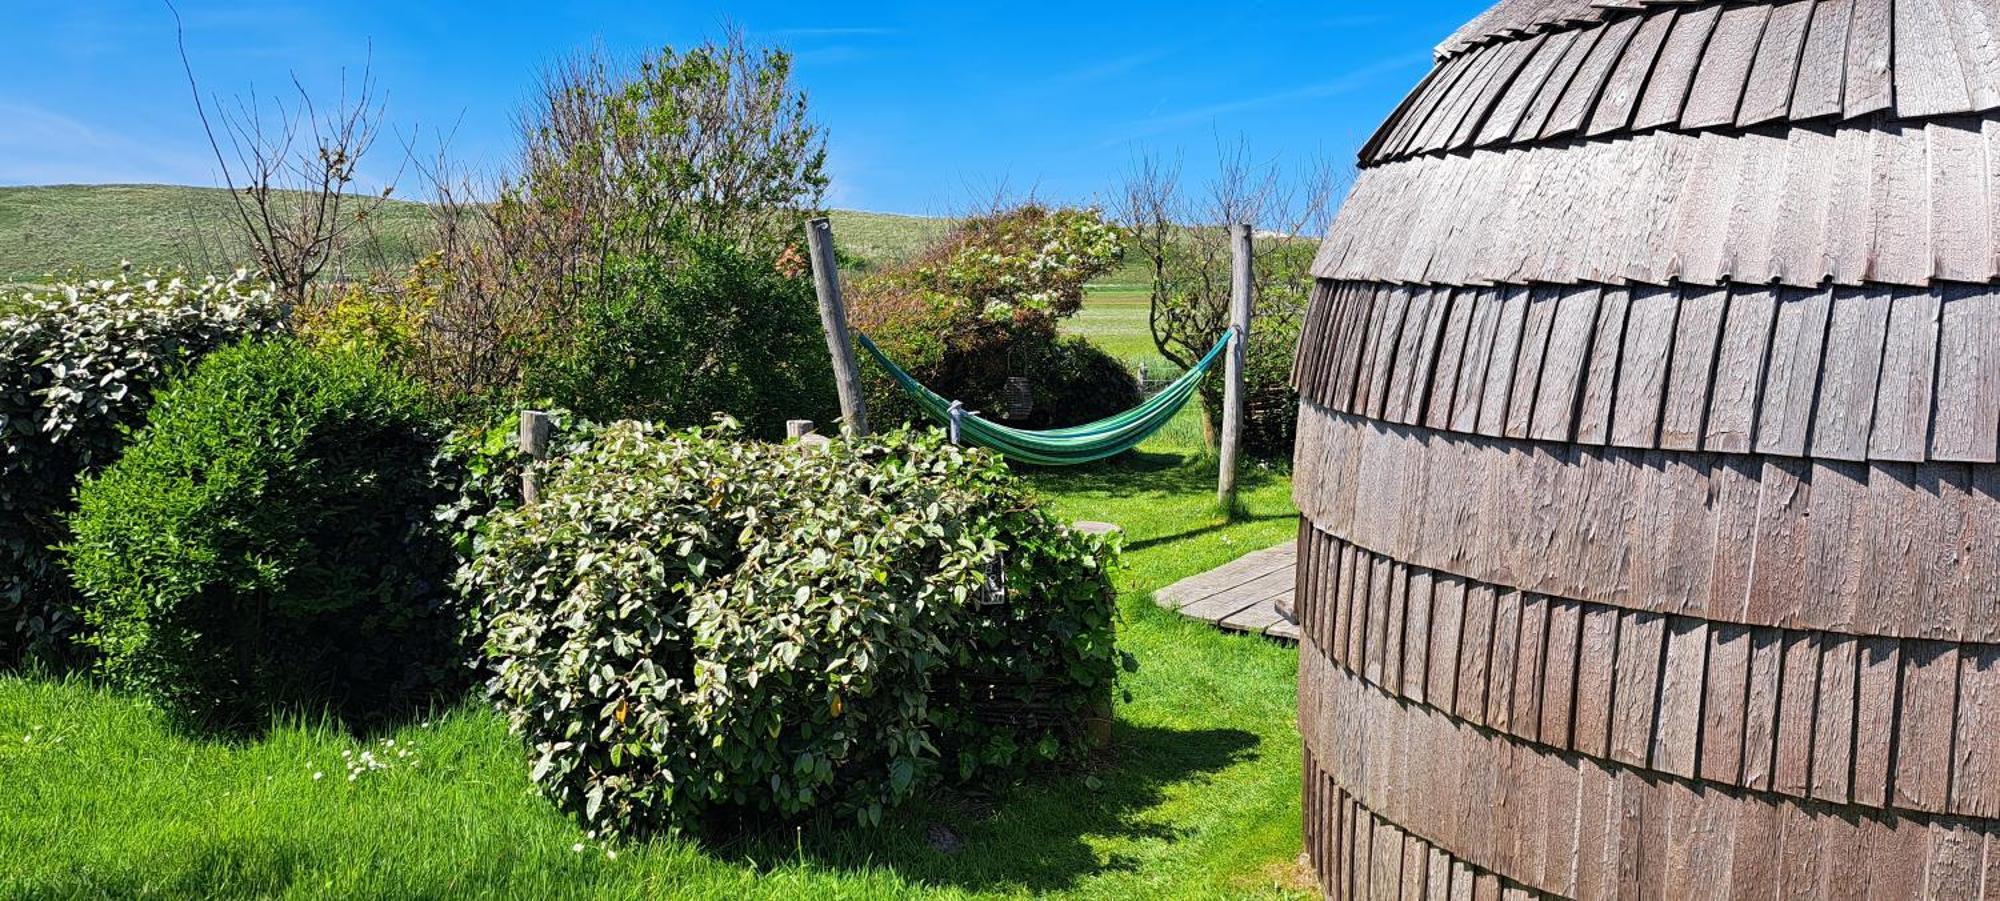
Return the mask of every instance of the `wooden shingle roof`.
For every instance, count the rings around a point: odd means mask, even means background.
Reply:
[[[2000,3],[1935,0],[1787,0],[1775,3],[1548,3],[1503,3],[1446,43],[1437,67],[1364,148],[1361,161],[1369,166],[1417,155],[1654,130],[1737,129],[1775,121],[1845,120],[1876,113],[1899,120],[2000,109]]]

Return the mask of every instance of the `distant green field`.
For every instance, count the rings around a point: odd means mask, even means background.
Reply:
[[[224,189],[155,185],[63,185],[59,186],[0,188],[0,284],[28,282],[71,271],[106,273],[126,260],[142,268],[182,267],[194,271],[225,271],[249,262],[249,252],[235,225],[235,207]],[[950,226],[946,219],[838,210],[830,215],[842,253],[856,264],[869,267],[908,258]],[[365,270],[381,264],[403,265],[415,256],[429,221],[426,209],[419,203],[396,201],[383,205],[371,226],[378,239],[345,261],[350,268]]]

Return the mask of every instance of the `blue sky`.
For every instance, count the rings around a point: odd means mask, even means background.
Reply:
[[[597,46],[619,54],[696,42],[730,25],[794,51],[815,118],[828,129],[834,206],[907,213],[950,213],[1000,190],[1082,203],[1110,190],[1141,152],[1180,156],[1191,179],[1212,163],[1219,141],[1246,140],[1256,158],[1289,162],[1324,154],[1345,161],[1427,68],[1430,47],[1485,5],[1477,0],[1417,0],[1401,3],[1284,2],[1105,4],[955,4],[639,3],[223,2],[179,0],[195,70],[209,94],[274,93],[295,75],[316,91],[330,94],[344,64],[352,71],[371,56],[390,122],[403,136],[456,126],[452,154],[479,169],[499,165],[512,150],[512,119],[544,63],[576,49]],[[218,180],[173,46],[173,20],[161,0],[0,0],[13,51],[0,57],[0,184],[139,182],[214,184]],[[378,145],[371,178],[389,176],[401,151],[393,134]]]

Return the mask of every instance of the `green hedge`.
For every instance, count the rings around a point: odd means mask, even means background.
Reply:
[[[43,657],[68,651],[66,639],[75,626],[73,593],[54,548],[69,538],[64,521],[79,477],[97,471],[118,458],[130,430],[141,424],[155,391],[195,359],[246,336],[271,333],[279,327],[279,309],[267,285],[239,274],[195,281],[169,275],[123,273],[115,277],[62,283],[0,302],[0,663],[31,652]]]
[[[453,562],[448,540],[433,524],[434,510],[446,500],[429,468],[439,443],[413,388],[356,355],[314,351],[286,339],[244,344],[214,354],[161,395],[125,456],[79,489],[68,562],[85,602],[86,641],[100,653],[99,669],[114,685],[146,695],[187,722],[207,727],[257,726],[277,709],[329,707],[348,716],[368,717],[428,697],[431,690],[463,680],[465,654],[449,583]]]
[[[789,815],[829,805],[868,824],[936,779],[964,779],[1078,752],[1084,712],[1108,698],[1122,656],[1113,646],[1114,596],[1106,574],[1114,551],[1100,538],[1075,533],[1044,512],[992,456],[901,433],[864,447],[816,451],[739,441],[732,427],[674,434],[621,423],[544,468],[541,504],[495,513],[467,576],[468,588],[487,602],[493,697],[532,750],[532,776],[552,798],[596,829],[623,835],[753,814]],[[982,716],[1021,708],[1042,711],[1042,717]]]

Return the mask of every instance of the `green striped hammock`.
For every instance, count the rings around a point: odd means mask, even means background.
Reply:
[[[928,389],[892,361],[870,338],[857,332],[859,343],[924,411],[950,428],[954,442],[963,440],[998,452],[1010,458],[1042,465],[1077,465],[1107,458],[1130,449],[1168,423],[1195,392],[1203,376],[1211,369],[1235,334],[1233,330],[1219,339],[1194,367],[1137,407],[1092,423],[1042,431],[1016,429],[995,423]]]

